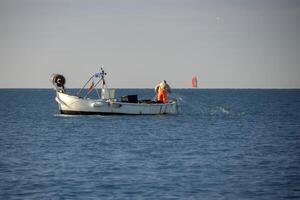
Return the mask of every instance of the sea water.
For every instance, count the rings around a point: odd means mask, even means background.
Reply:
[[[279,90],[193,89],[173,89],[172,97],[178,98],[180,103],[180,113],[176,115],[138,116],[76,116],[59,114],[54,91],[49,89],[0,89],[0,199],[300,199],[300,90]],[[118,89],[115,95],[138,94],[139,98],[152,99],[155,91],[148,89]]]

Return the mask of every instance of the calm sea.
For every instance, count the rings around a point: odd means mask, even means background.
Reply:
[[[180,99],[180,113],[176,115],[146,116],[76,116],[60,115],[54,98],[55,94],[51,89],[0,89],[0,199],[147,199],[300,199],[300,90],[209,90],[174,90],[173,95]],[[152,98],[155,91],[148,89],[116,90],[117,95],[138,94],[140,98]]]

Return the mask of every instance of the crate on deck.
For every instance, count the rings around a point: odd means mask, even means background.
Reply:
[[[121,102],[134,103],[138,103],[138,96],[136,95],[125,95],[127,96],[122,96],[121,98]]]

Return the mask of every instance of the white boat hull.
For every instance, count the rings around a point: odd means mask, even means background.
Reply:
[[[133,103],[121,102],[110,100],[101,100],[78,98],[80,97],[70,95],[60,92],[56,92],[56,100],[58,103],[59,109],[62,114],[97,114],[101,115],[108,114],[116,114],[139,115],[146,115],[169,114],[176,114],[178,111],[178,102],[175,100],[171,101],[168,103]]]

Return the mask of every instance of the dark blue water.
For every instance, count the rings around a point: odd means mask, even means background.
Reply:
[[[174,95],[181,99],[181,113],[177,115],[149,116],[64,116],[59,114],[54,98],[54,90],[7,90],[1,89],[0,97],[0,199],[300,199],[300,90],[174,90]],[[117,90],[117,95],[137,94],[142,98],[153,98],[153,90]]]

